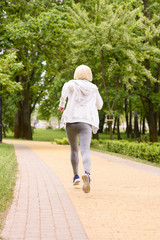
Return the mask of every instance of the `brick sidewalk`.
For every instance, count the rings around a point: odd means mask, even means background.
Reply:
[[[68,240],[72,239],[79,240],[83,240],[87,239],[86,235],[75,211],[62,185],[56,176],[44,162],[30,149],[27,146],[15,144],[15,148],[19,166],[19,172],[17,182],[15,189],[15,197],[7,218],[5,227],[2,233],[2,237],[7,240],[23,240],[21,239],[30,240]]]

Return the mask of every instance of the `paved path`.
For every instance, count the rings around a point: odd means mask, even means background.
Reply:
[[[15,191],[15,197],[6,221],[6,225],[1,236],[8,240],[17,240],[22,239],[31,240],[35,239],[39,240],[41,239],[45,240],[62,239],[66,240],[75,239],[83,240],[87,239],[86,235],[72,204],[59,180],[50,168],[31,150],[27,146],[15,144],[15,148],[19,166],[19,174]]]
[[[23,141],[14,141],[15,146],[19,163],[19,173],[15,193],[15,198],[8,216],[4,230],[2,234],[7,240],[22,239],[45,239],[60,239],[116,240],[160,240],[160,169],[158,168],[134,162],[114,156],[92,152],[91,157],[92,161],[91,182],[91,191],[88,195],[81,190],[82,184],[78,187],[74,188],[72,185],[72,171],[69,159],[70,151],[68,147],[55,145],[50,143]],[[80,176],[83,172],[83,168],[80,160]]]

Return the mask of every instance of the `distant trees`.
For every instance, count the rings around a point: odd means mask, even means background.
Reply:
[[[120,104],[117,103],[118,95],[121,95],[121,104],[126,113],[127,135],[139,137],[140,133],[138,127],[138,114],[142,113],[147,120],[149,128],[150,137],[150,141],[157,141],[157,115],[159,110],[160,102],[159,75],[160,50],[159,49],[159,23],[160,19],[157,11],[155,7],[159,7],[159,3],[154,1],[121,1],[113,2],[99,1],[88,2],[80,5],[73,5],[71,12],[73,16],[76,20],[77,26],[74,32],[74,40],[77,52],[75,62],[84,62],[89,63],[93,70],[94,74],[94,80],[98,85],[105,100],[105,107],[104,111],[110,115],[120,110]],[[132,124],[133,112],[134,114],[134,132],[132,132],[133,127]]]
[[[63,83],[73,77],[74,70],[78,65],[83,64],[89,65],[92,69],[94,77],[94,83],[96,83],[104,100],[104,106],[102,112],[102,122],[104,122],[104,115],[115,116],[116,124],[119,130],[120,116],[124,114],[126,121],[126,132],[128,137],[139,137],[142,129],[144,130],[144,119],[146,119],[149,127],[150,139],[153,142],[158,141],[158,133],[160,134],[160,100],[160,86],[159,82],[160,74],[160,52],[159,48],[160,40],[160,16],[159,18],[160,4],[158,1],[148,0],[129,0],[124,1],[120,0],[114,1],[97,0],[79,1],[68,0],[64,1],[35,1],[31,0],[26,3],[24,9],[19,0],[15,1],[0,1],[3,10],[1,12],[1,35],[0,48],[7,49],[13,47],[18,48],[17,57],[17,61],[21,61],[24,67],[20,74],[14,78],[15,83],[20,83],[23,89],[19,94],[19,99],[17,102],[17,111],[15,119],[15,137],[32,139],[31,124],[31,115],[37,103],[39,104],[39,116],[49,119],[51,115],[57,115],[57,108],[61,90]],[[111,139],[113,126],[110,121],[109,127]],[[141,129],[138,128],[141,121]]]

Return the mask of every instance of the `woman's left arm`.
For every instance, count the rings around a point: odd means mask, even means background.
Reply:
[[[103,105],[103,101],[101,96],[98,90],[97,89],[96,100],[96,106],[99,111],[101,109]]]

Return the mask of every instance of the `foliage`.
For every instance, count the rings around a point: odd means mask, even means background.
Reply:
[[[4,95],[5,94],[8,93],[12,93],[15,91],[20,91],[22,88],[20,84],[14,81],[15,76],[19,74],[22,70],[23,69],[23,65],[22,62],[17,62],[17,57],[15,52],[11,53],[9,53],[5,55],[1,55],[0,58],[0,84],[3,90]]]
[[[102,50],[104,55],[104,70],[107,83],[113,83],[118,75],[120,84],[125,84],[128,89],[133,88],[136,83],[141,87],[143,86],[143,82],[146,76],[152,81],[156,81],[151,71],[145,68],[144,61],[147,58],[151,58],[154,62],[159,62],[158,54],[160,53],[159,49],[151,44],[148,44],[147,40],[152,38],[153,40],[159,33],[159,28],[155,26],[158,19],[151,20],[152,22],[145,18],[140,7],[133,9],[130,2],[128,4],[120,3],[116,5],[112,4],[106,4],[104,0],[98,4],[99,0],[95,5],[98,9],[97,15],[98,22],[93,21],[88,17],[88,13],[80,8],[76,5],[70,10],[72,14],[77,21],[77,28],[74,32],[75,48],[76,46],[77,53],[74,60],[76,62],[82,61],[90,63],[96,79],[102,84],[102,65],[101,67]]]
[[[128,156],[132,156],[137,158],[142,159],[153,162],[158,163],[160,163],[160,144],[156,143],[136,143],[125,141],[121,141],[113,140],[115,141],[103,140],[92,140],[91,145],[94,149],[98,149],[111,152],[123,154]]]
[[[72,24],[70,20],[69,14],[64,11],[64,7],[60,1],[28,1],[25,6],[27,7],[20,9],[21,1],[17,0],[16,2],[12,0],[5,5],[2,4],[4,13],[1,19],[3,29],[0,44],[4,51],[9,48],[14,48],[18,49],[17,55],[19,60],[23,63],[24,67],[18,77],[13,80],[22,84],[23,91],[21,91],[19,101],[17,101],[17,114],[19,121],[15,121],[15,136],[19,136],[28,138],[32,138],[31,134],[30,121],[31,114],[35,108],[36,105],[44,102],[48,97],[51,86],[55,84],[56,80],[55,79],[60,71],[64,68],[67,54],[70,48],[69,41],[69,36],[67,30]],[[20,127],[25,125],[25,131]],[[49,113],[45,114],[45,116]]]
[[[8,51],[7,54],[2,54],[0,57],[0,85],[1,89],[0,94],[2,94],[3,102],[2,100],[3,106],[2,111],[3,131],[5,134],[7,130],[12,130],[13,132],[14,120],[14,116],[17,110],[15,103],[18,101],[20,92],[22,91],[22,86],[19,82],[15,82],[15,78],[16,78],[18,74],[20,74],[23,69],[23,65],[22,62],[18,62],[17,56],[15,52]]]
[[[159,83],[160,61],[159,38],[160,30],[159,26],[160,20],[159,13],[160,5],[158,1],[148,0],[144,1],[132,0],[127,1],[117,0],[116,1],[110,0],[93,0],[83,1],[79,0],[49,1],[33,0],[27,1],[24,8],[20,0],[5,1],[7,2],[0,1],[1,10],[0,11],[1,24],[0,49],[6,50],[13,47],[19,50],[17,53],[18,61],[22,62],[24,67],[18,77],[14,79],[15,83],[20,82],[24,90],[21,93],[21,97],[18,102],[17,107],[22,107],[23,101],[29,101],[31,114],[38,103],[39,109],[39,119],[48,119],[53,115],[60,118],[60,114],[57,111],[61,90],[63,83],[73,78],[74,69],[81,64],[89,65],[92,69],[94,78],[93,82],[97,84],[104,101],[103,113],[113,112],[117,117],[124,113],[124,101],[127,100],[130,104],[129,111],[136,110],[145,117],[149,114],[151,106],[153,110],[152,116],[158,113],[160,105],[159,98]],[[25,89],[29,87],[29,99],[25,100]],[[150,121],[149,116],[146,120]]]
[[[19,58],[22,59],[24,66],[23,76],[27,76],[30,86],[30,91],[32,107],[34,106],[35,101],[38,102],[42,99],[47,95],[47,89],[50,89],[51,85],[54,84],[54,78],[61,65],[64,58],[65,49],[68,47],[68,42],[66,38],[68,33],[63,29],[65,29],[68,21],[66,21],[68,17],[66,14],[58,10],[55,5],[54,8],[45,12],[40,13],[38,17],[34,17],[26,14],[24,19],[15,18],[14,20],[6,25],[6,32],[5,37],[9,38],[10,44],[14,44],[14,46],[19,50],[18,55]],[[26,83],[22,81],[23,88]],[[42,73],[44,74],[44,77],[41,77]],[[37,101],[37,96],[38,98],[39,101]]]
[[[140,106],[144,106],[139,110],[145,112],[149,126],[150,132],[153,132],[153,120],[148,116],[151,108],[153,112],[157,112],[160,106],[159,99],[159,72],[158,68],[160,61],[159,38],[160,29],[159,26],[160,19],[156,11],[149,18],[146,12],[151,12],[153,2],[147,2],[148,10],[143,1],[122,1],[97,1],[89,2],[90,10],[88,11],[85,3],[77,4],[73,5],[70,11],[76,24],[76,28],[74,31],[73,42],[76,44],[73,52],[73,64],[83,62],[89,64],[93,70],[94,76],[94,82],[98,85],[104,100],[104,106],[103,110],[108,114],[116,109],[118,115],[122,112],[122,108],[118,113],[119,105],[118,100],[120,97],[119,91],[122,93],[124,87],[126,89],[126,93],[122,96],[121,101],[124,101],[124,95],[126,94],[133,98],[132,105],[133,109],[137,104],[137,97],[139,98]],[[154,142],[157,138],[150,135],[150,136]],[[156,136],[156,130],[154,134]]]
[[[63,138],[61,139],[57,139],[53,140],[58,144],[63,145],[69,145],[68,139],[67,138]]]
[[[3,95],[3,106],[2,113],[3,127],[3,131],[6,135],[9,131],[14,131],[14,120],[15,114],[17,110],[16,103],[18,99],[18,97],[14,92],[13,94],[8,96],[9,95]]]
[[[3,102],[2,100],[3,106],[2,110],[3,130],[5,134],[7,130],[12,130],[13,132],[14,122],[14,116],[17,110],[15,103],[19,100],[19,96],[18,96],[22,90],[22,85],[18,82],[15,81],[15,77],[16,78],[18,74],[20,74],[23,69],[23,65],[22,62],[18,62],[16,52],[8,51],[7,54],[2,54],[0,57],[0,85],[1,89],[0,94],[2,94]]]

